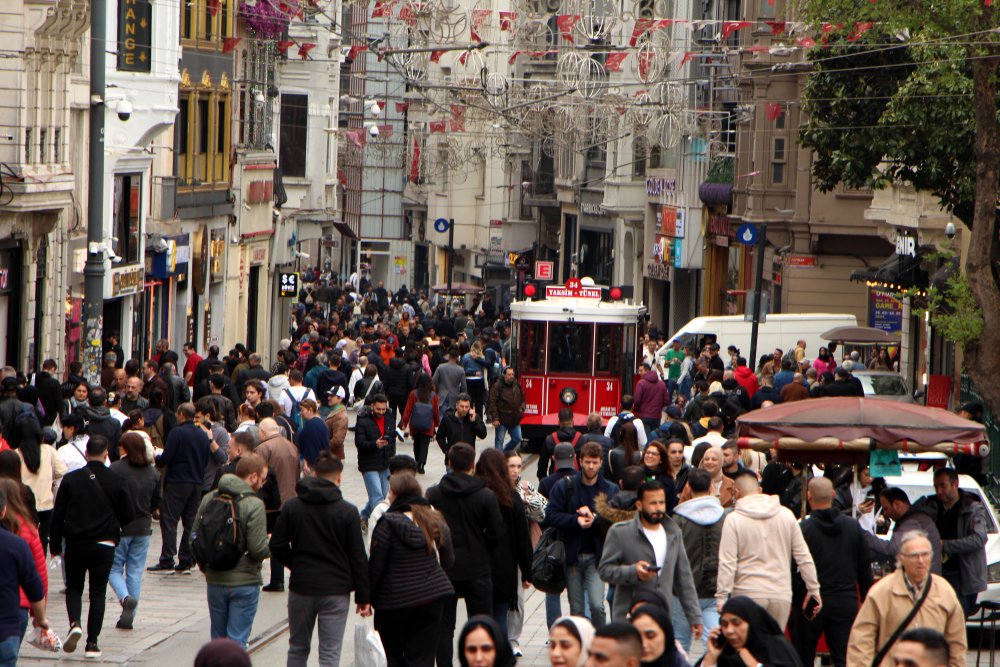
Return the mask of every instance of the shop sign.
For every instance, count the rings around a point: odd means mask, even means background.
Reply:
[[[896,254],[902,256],[916,257],[916,239],[915,237],[902,234],[897,234],[895,244]]]
[[[299,274],[296,272],[279,272],[279,297],[297,297],[299,290]]]
[[[708,220],[708,234],[718,237],[735,238],[735,234],[731,224],[727,216],[723,214],[710,214]],[[728,242],[724,244],[719,244],[728,246]]]
[[[602,208],[600,203],[580,203],[580,209],[583,213],[594,216],[607,216],[607,212]]]
[[[902,301],[890,292],[875,289],[871,289],[869,293],[869,326],[891,333],[902,332]]]
[[[654,177],[647,177],[646,182],[646,191],[648,196],[660,196],[666,193],[672,193],[676,192],[676,178]]]
[[[928,384],[926,394],[926,405],[947,410],[952,391],[952,376],[944,375],[930,374],[928,380]]]
[[[210,304],[206,302],[204,312],[204,349],[207,350],[212,345],[216,343],[215,337],[211,335],[212,325],[212,310]]]
[[[677,237],[677,208],[672,206],[662,206],[661,223],[661,233],[670,237]]]
[[[405,275],[407,272],[407,256],[398,255],[394,257],[393,263],[394,269],[394,273],[397,275]]]
[[[252,249],[251,262],[250,260],[251,265],[259,265],[265,263],[267,259],[267,246],[257,246]]]
[[[273,198],[273,181],[269,180],[268,181],[260,180],[258,181],[253,181],[248,184],[247,203],[252,204],[265,203],[270,202]]]
[[[111,298],[116,298],[137,293],[141,291],[143,286],[145,275],[145,267],[142,265],[135,265],[119,269],[112,269],[112,281]]]
[[[151,72],[151,40],[152,28],[150,0],[119,0],[118,5],[119,14],[118,29],[118,48],[117,69],[121,71],[142,72]]]
[[[224,230],[212,230],[208,253],[209,257],[210,273],[210,278],[211,282],[220,282],[223,278],[223,269],[222,265],[226,243]]]
[[[663,281],[668,281],[670,277],[670,273],[668,265],[653,261],[647,263],[646,268],[646,273],[648,277]]]
[[[536,261],[534,269],[534,278],[537,280],[542,280],[549,281],[553,280],[554,274],[554,261]]]
[[[573,288],[570,284],[564,285],[546,286],[546,298],[576,298],[595,299],[599,300],[603,297],[600,287],[585,287]]]

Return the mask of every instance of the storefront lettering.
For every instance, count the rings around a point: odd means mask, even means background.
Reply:
[[[596,216],[606,216],[607,212],[601,208],[601,203],[580,203],[580,210],[586,214]]]
[[[254,181],[248,184],[247,203],[251,204],[266,203],[273,199],[273,181]]]
[[[142,290],[145,272],[144,266],[140,265],[116,271],[112,275],[112,284],[111,297],[114,298],[137,293]]]
[[[646,191],[648,196],[660,196],[666,193],[672,193],[676,192],[676,178],[654,177],[648,177],[646,180]]]
[[[896,248],[896,254],[903,256],[916,257],[916,239],[913,237],[900,234],[901,235],[897,235],[895,244]]]
[[[251,264],[256,265],[261,264],[265,262],[267,257],[267,247],[257,247],[253,249],[253,253],[251,257]]]
[[[122,71],[143,72],[151,72],[151,47],[152,21],[150,0],[121,0],[118,4],[119,8],[117,69]]]
[[[730,238],[735,238],[735,233],[727,216],[720,214],[710,214],[708,221],[708,232],[710,235],[719,236]]]
[[[653,261],[646,264],[646,273],[648,277],[663,281],[668,281],[670,276],[669,265],[659,262]]]

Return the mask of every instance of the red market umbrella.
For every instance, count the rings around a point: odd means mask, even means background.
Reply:
[[[834,458],[861,458],[874,448],[908,451],[934,451],[985,456],[989,451],[984,425],[964,419],[945,410],[891,401],[853,397],[833,397],[812,399],[777,405],[747,413],[737,419],[737,434],[741,447],[762,450],[772,448],[793,452],[797,460],[832,461],[830,454],[841,451],[846,454]]]

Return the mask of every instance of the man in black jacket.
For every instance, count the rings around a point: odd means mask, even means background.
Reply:
[[[161,553],[158,564],[147,569],[151,571],[164,571],[173,569],[181,573],[189,574],[193,565],[193,558],[190,552],[189,543],[190,532],[201,500],[206,468],[212,453],[210,431],[195,422],[195,406],[190,403],[184,403],[176,410],[177,426],[172,429],[167,437],[163,453],[156,457],[157,467],[168,467],[163,479],[163,486],[160,523],[162,539]],[[181,543],[178,552],[177,537],[177,523],[183,523]],[[179,561],[175,568],[174,555],[178,555]]]
[[[444,599],[444,609],[437,650],[437,666],[444,667],[452,665],[457,598],[464,596],[468,618],[480,614],[490,615],[493,609],[490,553],[496,546],[504,529],[498,501],[480,479],[474,476],[475,450],[470,444],[458,443],[449,452],[449,463],[452,471],[444,476],[439,484],[428,489],[426,496],[433,506],[443,514],[451,533],[455,555],[454,565],[446,571],[456,593]]]
[[[86,658],[100,658],[101,652],[97,643],[103,625],[107,585],[122,527],[135,519],[133,505],[125,480],[105,466],[109,441],[104,436],[91,436],[87,444],[87,465],[63,477],[56,497],[52,519],[50,548],[53,556],[64,555],[66,583],[66,604],[70,625],[70,630],[63,645],[65,652],[73,652],[83,633],[80,627],[84,581],[89,572],[90,601],[85,654]]]
[[[361,511],[361,519],[366,531],[368,518],[380,501],[388,495],[388,461],[396,452],[395,442],[397,438],[394,417],[388,410],[388,402],[385,394],[374,394],[370,407],[359,412],[355,430],[355,441],[358,452],[358,465],[363,477],[368,496],[368,502]]]
[[[309,655],[313,629],[318,617],[320,664],[339,664],[351,593],[355,592],[356,612],[362,616],[371,615],[368,567],[357,507],[343,499],[340,487],[344,464],[327,450],[320,453],[313,467],[316,476],[301,478],[296,487],[297,496],[284,504],[270,540],[271,554],[291,570],[288,597],[289,642],[288,663],[305,664]]]
[[[556,431],[546,436],[539,454],[537,472],[540,481],[555,471],[550,469],[550,461],[557,446],[562,443],[568,443],[576,449],[582,436],[575,428],[575,417],[572,409],[564,407],[560,409],[558,414],[559,424]],[[607,472],[609,466],[603,466]]]
[[[436,439],[440,447],[447,457],[452,446],[458,443],[465,443],[474,446],[475,439],[484,439],[487,434],[485,423],[477,418],[471,397],[468,393],[459,393],[455,399],[455,409],[444,416],[438,429]]]
[[[402,348],[397,347],[383,375],[383,383],[387,389],[387,396],[389,400],[389,405],[393,418],[398,420],[404,410],[411,389],[410,380],[410,370],[403,357],[404,352]]]
[[[111,413],[107,405],[107,391],[100,387],[95,387],[90,390],[88,401],[89,405],[76,408],[87,422],[87,432],[89,436],[102,435],[108,439],[110,456],[112,460],[118,460],[118,446],[122,435],[121,424]]]
[[[56,362],[52,359],[45,359],[42,364],[42,371],[36,374],[35,385],[38,390],[38,395],[45,413],[42,417],[41,422],[42,426],[51,426],[58,414],[62,399],[61,384],[57,377],[58,370]]]
[[[858,593],[863,600],[873,583],[869,550],[865,541],[864,532],[857,521],[833,508],[834,489],[831,480],[823,477],[816,477],[809,481],[807,492],[809,504],[812,509],[810,516],[801,522],[802,533],[814,560],[821,589],[822,607],[814,619],[801,611],[806,592],[800,576],[794,577],[792,611],[789,623],[791,638],[804,664],[813,665],[819,636],[825,633],[833,663],[837,667],[846,665],[848,640],[859,608]]]

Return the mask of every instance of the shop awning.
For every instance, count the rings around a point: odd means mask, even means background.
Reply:
[[[921,266],[925,258],[924,248],[918,248],[915,256],[894,254],[885,260],[877,267],[868,267],[851,272],[850,280],[858,282],[864,282],[873,287],[881,287],[899,290],[905,290],[913,288],[926,289],[929,283],[927,273]]]

